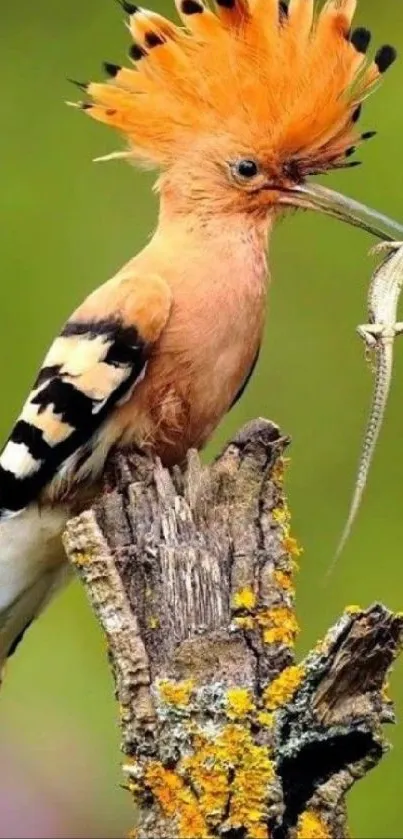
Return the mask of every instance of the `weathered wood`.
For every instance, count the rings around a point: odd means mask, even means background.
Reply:
[[[403,619],[380,605],[347,611],[303,662],[295,664],[294,643],[298,629],[295,615],[293,575],[299,548],[290,534],[289,514],[283,490],[284,454],[288,441],[274,424],[259,419],[245,427],[212,465],[203,467],[196,452],[190,452],[185,469],[167,470],[136,452],[112,460],[104,493],[94,507],[69,523],[65,536],[66,549],[79,574],[107,640],[120,710],[124,771],[139,812],[135,835],[141,839],[204,839],[223,835],[231,839],[308,839],[347,836],[345,794],[352,784],[378,762],[386,747],[380,726],[394,720],[392,706],[384,691],[385,678],[403,639]]]

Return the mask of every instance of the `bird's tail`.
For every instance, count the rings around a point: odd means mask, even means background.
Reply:
[[[0,613],[0,675],[6,659],[14,653],[25,633],[34,619],[42,610],[48,601],[55,582],[55,571],[39,577],[34,584],[24,591],[10,606]]]
[[[63,561],[63,551],[61,537],[66,517],[53,510],[41,510],[36,506],[27,509],[17,516],[0,522],[0,674],[5,661],[16,649],[25,632],[36,616],[40,613],[54,593],[63,583],[69,572],[67,563]]]

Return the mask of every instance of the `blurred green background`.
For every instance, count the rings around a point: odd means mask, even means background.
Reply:
[[[325,574],[345,520],[371,394],[372,379],[354,328],[366,318],[366,292],[373,261],[367,256],[371,238],[334,221],[307,214],[296,215],[282,223],[273,238],[270,259],[273,280],[265,347],[257,371],[242,401],[221,426],[209,450],[212,454],[240,424],[260,414],[273,418],[293,437],[288,484],[295,531],[305,548],[298,585],[298,610],[303,628],[300,644],[301,653],[320,636],[347,603],[368,604],[378,598],[395,609],[403,609],[402,427],[403,345],[397,345],[393,390],[365,501],[352,537],[332,577],[326,583]],[[1,200],[0,360],[3,392],[0,432],[5,439],[53,334],[76,305],[145,243],[155,223],[157,206],[150,189],[154,178],[119,163],[92,165],[92,158],[120,147],[117,136],[64,106],[64,100],[77,97],[65,77],[100,78],[100,60],[123,61],[128,42],[119,8],[110,0],[28,1],[2,4],[0,53],[2,130],[0,134]],[[78,585],[74,584],[50,606],[45,616],[31,629],[18,655],[11,662],[0,704],[0,837],[119,837],[132,826],[128,795],[120,789],[118,737],[112,691],[102,639]],[[362,130],[379,129],[379,136],[361,151],[364,167],[329,178],[327,183],[398,218],[403,218],[403,183],[401,161],[403,122],[403,62],[389,73],[382,90],[366,103]],[[400,725],[388,732],[394,748],[381,765],[350,796],[351,829],[353,837],[403,837],[403,663],[395,669],[392,684]],[[403,52],[403,6],[395,0],[362,0],[357,22],[373,28],[377,45],[391,41]],[[168,11],[160,2],[152,8]]]

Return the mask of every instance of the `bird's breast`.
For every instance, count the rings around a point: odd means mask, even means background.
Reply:
[[[134,392],[131,400],[122,410],[126,425],[126,440],[135,428],[141,429],[142,439],[135,441],[157,453],[166,464],[181,461],[191,446],[201,449],[233,402],[251,370],[261,342],[265,310],[265,278],[262,265],[261,276],[252,278],[220,276],[217,270],[211,279],[193,287],[191,293],[184,288],[176,288],[171,318],[151,357],[144,380]],[[131,423],[132,411],[136,414],[136,423]]]

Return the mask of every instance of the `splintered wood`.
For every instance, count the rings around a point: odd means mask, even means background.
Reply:
[[[106,639],[120,713],[125,782],[136,806],[137,824],[130,835],[142,839],[268,839],[343,839],[347,834],[345,796],[350,787],[379,761],[386,748],[381,723],[394,721],[393,707],[385,689],[385,680],[402,642],[403,618],[377,604],[368,609],[350,608],[304,660],[296,662],[294,644],[298,630],[294,599],[294,576],[300,549],[290,530],[290,517],[283,486],[287,440],[273,424],[260,419],[244,428],[211,466],[203,467],[196,452],[190,452],[185,468],[169,470],[139,454],[116,456],[110,467],[104,493],[93,508],[69,523],[65,536],[66,550],[83,584]]]

